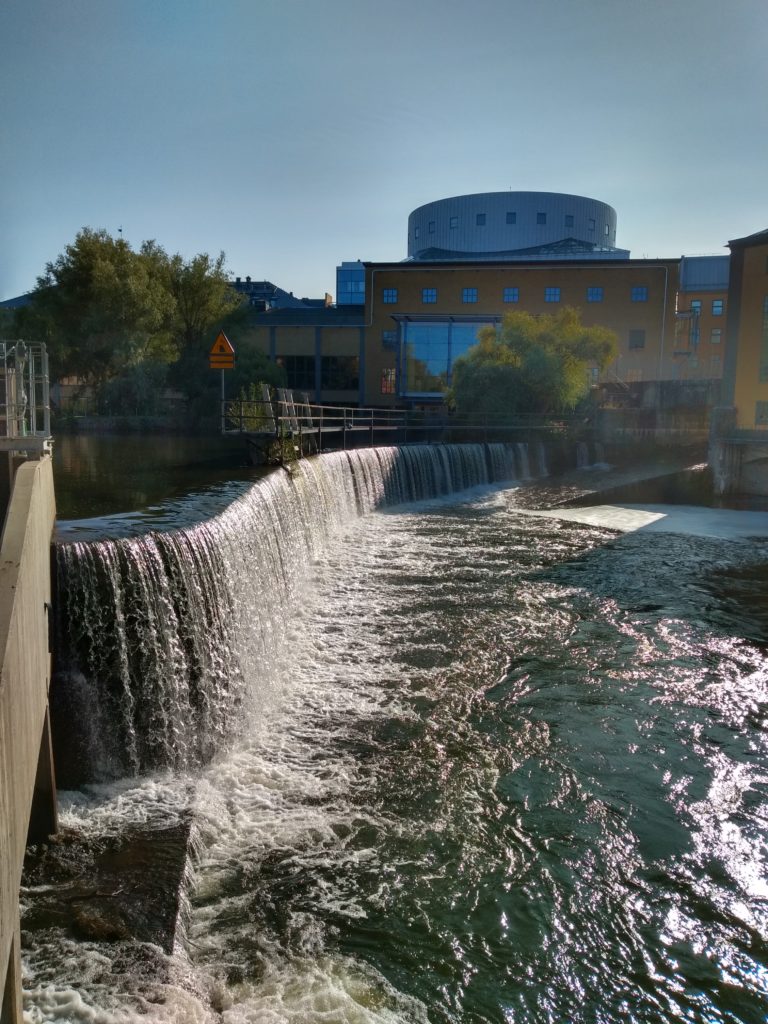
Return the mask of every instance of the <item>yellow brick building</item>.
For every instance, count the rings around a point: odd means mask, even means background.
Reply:
[[[727,337],[723,405],[734,407],[736,412],[736,427],[744,431],[768,427],[768,230],[728,242],[731,250],[728,298]]]
[[[362,306],[304,310],[273,310],[253,315],[250,337],[263,352],[285,367],[289,386],[323,402],[374,405],[392,405],[441,401],[443,389],[450,384],[453,361],[472,345],[481,326],[498,323],[509,310],[524,310],[535,315],[554,312],[568,305],[579,309],[586,325],[603,325],[617,332],[620,353],[603,378],[631,382],[674,378],[677,372],[675,351],[680,260],[590,260],[579,264],[572,261],[506,262],[484,261],[379,263],[365,263],[365,301]]]

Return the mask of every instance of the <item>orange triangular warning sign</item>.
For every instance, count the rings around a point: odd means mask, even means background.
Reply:
[[[231,343],[222,330],[218,335],[210,351],[210,355],[234,355],[234,349]]]

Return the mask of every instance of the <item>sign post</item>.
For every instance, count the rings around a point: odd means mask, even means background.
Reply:
[[[209,352],[209,364],[211,369],[219,369],[221,373],[221,431],[223,435],[226,431],[225,386],[225,370],[234,368],[235,351],[231,343],[223,331],[220,331]]]

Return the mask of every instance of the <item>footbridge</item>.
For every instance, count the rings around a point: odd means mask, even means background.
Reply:
[[[52,597],[50,552],[55,515],[45,346],[29,346],[18,342],[0,344],[0,498],[4,519],[0,551],[0,997],[0,1024],[22,1024],[19,907],[19,889],[26,846],[56,831],[56,800],[48,708],[48,690],[51,666],[49,619]]]
[[[487,415],[465,416],[447,410],[444,405],[423,409],[323,405],[312,403],[307,394],[279,388],[274,392],[264,383],[258,396],[248,400],[227,401],[222,404],[222,433],[229,435],[241,435],[248,445],[253,462],[275,462],[327,450],[391,444],[442,442],[521,440],[541,432],[565,436],[585,428],[583,419],[529,415],[506,417]]]

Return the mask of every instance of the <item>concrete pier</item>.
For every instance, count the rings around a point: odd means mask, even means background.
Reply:
[[[51,665],[48,618],[51,602],[50,548],[55,516],[55,507],[51,458],[47,455],[23,462],[15,472],[0,547],[0,994],[0,1024],[22,1024],[19,924],[19,888],[26,845],[31,840],[38,841],[56,829],[56,798],[48,719],[48,692]]]

